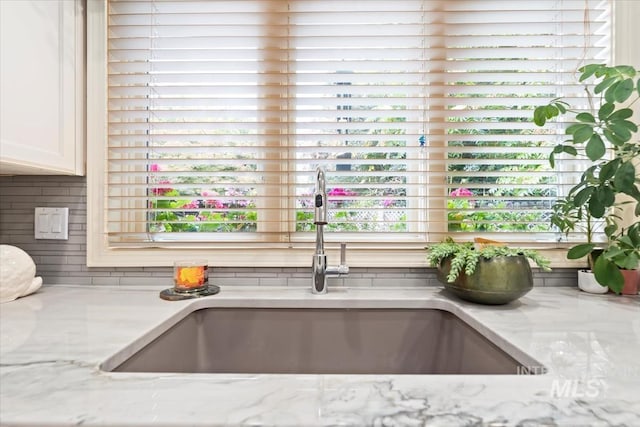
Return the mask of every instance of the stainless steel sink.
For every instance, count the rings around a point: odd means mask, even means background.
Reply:
[[[229,373],[336,374],[521,374],[524,369],[520,363],[462,320],[449,312],[437,309],[249,308],[206,308],[192,312],[125,360],[117,355],[102,365],[103,370],[118,372]]]

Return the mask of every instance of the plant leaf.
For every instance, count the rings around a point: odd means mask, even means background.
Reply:
[[[640,247],[640,227],[630,227],[627,232],[628,232],[628,235],[632,242],[632,247]]]
[[[636,73],[636,69],[632,66],[626,65],[621,65],[614,67],[614,68],[622,74],[624,74],[631,78],[635,77]]]
[[[585,126],[589,126],[584,124],[578,123],[574,123],[566,128],[565,130],[565,134],[569,135],[573,135],[577,130]]]
[[[615,123],[616,125],[620,125],[624,127],[630,131],[631,132],[637,132],[638,128],[636,124],[631,121],[627,120],[615,120],[615,121],[611,123]]]
[[[600,93],[604,90],[612,85],[618,79],[615,77],[610,77],[605,79],[597,85],[596,86],[594,90],[595,94],[599,94]]]
[[[626,141],[624,141],[617,136],[611,131],[608,129],[603,129],[603,133],[607,140],[613,144],[613,145],[618,146],[622,145]]]
[[[609,76],[610,74],[610,68],[605,65],[603,65],[597,69],[595,73],[596,78],[599,78],[605,76]]]
[[[628,235],[624,235],[620,237],[619,236],[618,242],[622,244],[624,246],[629,247],[629,248],[633,246],[633,243]]]
[[[616,106],[612,103],[604,103],[600,108],[598,112],[598,116],[600,120],[604,120],[614,111],[615,107]]]
[[[557,107],[553,105],[550,104],[549,106],[548,104],[544,110],[548,119],[555,117],[559,115],[559,111]]]
[[[573,156],[576,156],[578,153],[576,148],[572,146],[567,145],[563,145],[563,152],[564,152]]]
[[[595,161],[603,157],[606,152],[606,148],[604,143],[601,138],[597,133],[593,133],[586,146],[586,153],[588,157],[591,161]]]
[[[615,263],[616,258],[622,259],[621,256],[625,253],[623,249],[619,247],[615,246],[611,246],[604,252],[604,256],[605,256],[611,261]]]
[[[621,160],[620,158],[616,158],[603,165],[599,174],[599,178],[601,182],[605,182],[613,177],[618,167]]]
[[[551,168],[555,168],[555,154],[552,152],[549,157],[549,163],[551,167]]]
[[[631,138],[631,131],[621,124],[616,122],[617,123],[610,123],[608,127],[622,142],[626,142],[630,140]],[[575,140],[575,135],[574,138]]]
[[[632,253],[627,256],[625,261],[621,268],[624,268],[630,270],[637,269],[640,262],[640,259],[639,259],[637,254],[632,252]]]
[[[595,172],[598,166],[599,165],[593,165],[588,168],[587,168],[583,174],[582,180],[586,179],[587,181],[591,181],[592,178],[595,178]]]
[[[619,85],[621,81],[617,81],[614,83],[604,91],[604,97],[607,103],[612,103],[616,102],[615,93],[616,89]]]
[[[616,102],[620,103],[625,101],[629,98],[633,91],[634,87],[634,83],[632,79],[628,78],[619,83],[614,90],[614,95]]]
[[[596,245],[589,243],[585,244],[581,244],[573,247],[568,250],[567,255],[567,259],[578,259],[583,257],[587,255],[592,252]]]
[[[624,108],[614,112],[606,117],[609,120],[613,120],[626,119],[632,116],[633,114],[633,110],[629,108]],[[611,105],[613,108],[613,104],[607,104],[609,103],[602,105]]]
[[[597,281],[602,285],[607,286],[615,292],[619,294],[624,286],[624,278],[616,265],[605,257],[601,256],[597,258],[594,267],[594,274]]]
[[[634,186],[635,178],[635,168],[631,161],[627,161],[622,163],[618,169],[613,181],[613,184],[617,191],[621,191],[626,193],[631,191]]]
[[[599,187],[596,194],[599,201],[603,203],[606,208],[613,205],[615,201],[615,194],[613,190],[608,186]]]
[[[604,215],[605,211],[605,207],[604,203],[597,198],[599,197],[590,197],[588,207],[589,211],[594,218],[602,218]]]
[[[581,122],[595,123],[596,122],[594,117],[592,114],[585,112],[584,112],[576,115],[576,119]]]
[[[616,224],[611,224],[607,226],[606,226],[604,230],[606,236],[610,238],[613,234],[617,231],[618,227]]]
[[[574,206],[579,207],[585,204],[590,198],[593,193],[594,189],[594,187],[586,187],[577,193],[574,198]]]
[[[594,131],[592,127],[588,125],[584,124],[577,128],[573,134],[573,139],[574,143],[578,144],[583,143],[591,138],[594,133]],[[618,133],[614,131],[616,134]]]
[[[546,122],[546,106],[539,106],[535,108],[534,113],[534,123],[538,126],[544,126]]]
[[[580,68],[579,71],[582,73],[579,79],[580,83],[581,82],[587,79],[593,75],[597,70],[603,66],[604,65],[598,64],[589,64]]]

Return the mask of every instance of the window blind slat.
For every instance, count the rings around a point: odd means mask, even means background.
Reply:
[[[112,246],[155,242],[223,242],[287,244],[313,239],[313,172],[316,166],[326,167],[329,202],[329,240],[333,232],[352,240],[410,242],[433,240],[454,233],[499,233],[504,240],[521,240],[524,233],[536,233],[537,238],[555,239],[548,220],[553,199],[567,191],[582,172],[582,162],[571,159],[552,171],[547,162],[548,149],[562,138],[562,127],[538,129],[531,122],[533,108],[561,95],[579,103],[583,98],[583,87],[575,82],[575,71],[582,63],[607,61],[610,53],[610,0],[542,0],[535,2],[478,1],[383,0],[201,1],[108,0],[108,198],[107,233]]]

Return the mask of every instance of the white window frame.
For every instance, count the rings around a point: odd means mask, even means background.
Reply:
[[[248,250],[244,247],[215,247],[215,243],[204,243],[198,247],[192,244],[182,247],[158,245],[154,247],[122,248],[110,248],[107,241],[105,212],[107,200],[105,192],[107,143],[106,139],[107,71],[106,56],[107,0],[87,0],[87,218],[87,265],[91,267],[112,266],[130,267],[151,266],[170,266],[175,259],[206,258],[211,266],[258,267],[297,267],[310,266],[314,247],[312,243],[290,247],[283,245],[257,244],[255,249]],[[347,246],[347,263],[353,267],[391,267],[398,268],[427,267],[424,243],[404,244],[355,243]],[[633,0],[616,0],[613,11],[614,63],[633,65],[640,69],[640,55],[634,41],[640,39],[640,30],[633,17],[640,16],[640,2]],[[585,265],[584,260],[570,261],[565,258],[566,250],[562,245],[538,244],[532,239],[530,247],[539,247],[550,258],[554,267],[581,267]],[[338,261],[339,245],[328,244],[326,249],[330,260]],[[628,222],[633,220],[633,211],[625,213]],[[640,116],[639,108],[636,104],[635,111],[636,117]]]

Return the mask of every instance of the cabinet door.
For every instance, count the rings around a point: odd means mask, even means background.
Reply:
[[[78,0],[32,0],[10,1],[0,1],[0,174],[61,174],[84,175],[84,134],[83,17],[82,1]]]

